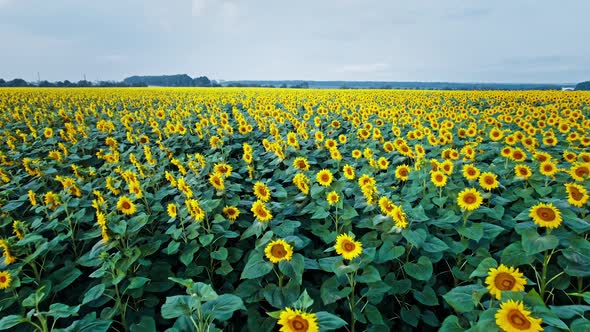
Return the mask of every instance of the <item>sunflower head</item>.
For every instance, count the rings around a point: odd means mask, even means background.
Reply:
[[[500,308],[495,315],[496,323],[502,330],[509,332],[517,331],[534,332],[539,332],[544,330],[541,326],[542,320],[531,316],[531,312],[525,309],[522,301],[509,300],[500,304]]]
[[[117,209],[126,215],[131,215],[135,213],[136,211],[136,207],[134,203],[126,196],[121,196],[118,201],[117,204]]]
[[[466,164],[465,166],[464,164],[462,171],[463,175],[466,179],[471,181],[476,180],[478,179],[481,173],[479,169],[475,166],[470,164]]]
[[[10,285],[12,280],[10,273],[7,271],[0,271],[0,289],[6,289],[11,286]]]
[[[327,202],[331,205],[333,205],[339,202],[340,198],[340,197],[336,191],[332,191],[327,194]]]
[[[529,216],[533,219],[534,223],[542,227],[546,227],[551,229],[559,227],[562,222],[561,212],[554,205],[550,203],[539,203],[531,208],[530,211]]]
[[[167,212],[170,218],[175,218],[177,215],[177,208],[176,204],[172,203],[169,203],[167,206]]]
[[[294,310],[289,308],[285,308],[280,314],[278,324],[281,325],[280,332],[318,332],[319,328],[316,315],[312,313],[308,313],[298,310]]]
[[[490,172],[485,172],[481,174],[479,178],[479,183],[482,188],[489,191],[491,190],[499,187],[499,183],[497,179],[497,175]]]
[[[265,250],[265,256],[273,263],[278,263],[283,260],[289,261],[292,259],[293,251],[293,247],[288,243],[282,239],[278,239],[270,242],[266,245]]]
[[[225,206],[222,211],[224,215],[230,222],[234,222],[240,214],[240,212],[238,208],[234,206]]]
[[[270,200],[271,196],[271,192],[269,188],[263,183],[259,181],[255,183],[253,188],[255,196],[256,196],[258,200],[260,200],[264,202],[268,202]]]
[[[331,184],[333,180],[333,176],[331,172],[327,169],[323,169],[317,173],[316,178],[317,182],[321,185],[327,187]]]
[[[396,167],[395,172],[395,177],[400,180],[403,181],[407,181],[409,177],[410,169],[410,167],[404,164],[405,165],[400,165]]]
[[[251,208],[251,210],[254,215],[258,220],[263,222],[270,221],[273,217],[273,216],[270,211],[262,201],[258,200],[259,201],[254,202]]]
[[[475,210],[480,207],[483,201],[483,197],[482,197],[481,193],[474,188],[468,188],[461,191],[458,195],[458,204],[460,208],[467,211],[471,211]]]
[[[553,162],[548,160],[549,161],[542,162],[540,165],[540,173],[546,176],[554,176],[557,171],[557,167]]]
[[[355,176],[355,170],[353,166],[346,164],[343,168],[344,175],[346,179],[350,180],[354,180]]]
[[[337,236],[335,247],[336,252],[342,256],[345,260],[351,260],[359,256],[362,252],[362,243],[353,239],[353,237],[347,234],[341,234]]]
[[[514,167],[515,177],[517,178],[526,180],[527,179],[531,176],[532,176],[532,172],[531,168],[527,165],[521,164],[522,165],[517,165]]]
[[[443,187],[446,185],[447,181],[447,177],[442,171],[438,170],[431,173],[431,180],[433,184],[437,187]]]
[[[497,268],[492,268],[488,271],[488,275],[485,281],[490,294],[500,301],[502,292],[503,291],[514,291],[518,292],[523,291],[526,284],[526,280],[521,272],[517,268],[511,267],[502,264]]]
[[[302,171],[306,171],[310,169],[310,166],[306,158],[304,157],[298,157],[293,161],[293,165],[296,169],[297,168]]]

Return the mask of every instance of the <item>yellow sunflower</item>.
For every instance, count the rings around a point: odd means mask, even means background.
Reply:
[[[480,207],[483,201],[483,197],[482,197],[481,193],[474,188],[468,188],[461,191],[458,195],[458,204],[460,208],[467,211],[471,211],[475,210]]]
[[[451,175],[453,171],[453,162],[450,160],[446,160],[440,164],[440,167],[443,172],[447,175]]]
[[[36,206],[37,204],[37,199],[36,194],[33,190],[29,190],[27,193],[29,200],[32,206]]]
[[[447,181],[447,176],[441,171],[438,170],[431,173],[431,180],[433,184],[437,187],[443,187],[446,185]]]
[[[557,168],[555,164],[553,162],[549,161],[545,161],[540,164],[540,173],[546,176],[553,176],[557,172]]]
[[[399,228],[404,229],[408,226],[408,223],[406,215],[401,206],[394,206],[394,209],[391,215],[395,223],[395,226]]]
[[[482,188],[489,191],[491,190],[499,187],[499,183],[497,179],[497,175],[490,172],[485,172],[481,174],[479,178],[479,183]]]
[[[323,169],[317,173],[316,178],[317,181],[320,185],[328,187],[332,183],[333,179],[333,175],[330,171],[326,169]]]
[[[387,169],[389,166],[389,161],[384,157],[380,157],[377,161],[377,162],[379,169],[383,170],[387,170]]]
[[[579,207],[583,207],[588,201],[589,197],[587,190],[583,186],[573,183],[566,183],[565,185],[568,196],[568,203],[573,206]]]
[[[584,181],[584,179],[590,177],[590,163],[578,163],[573,165],[572,165],[569,172],[571,177],[576,181]]]
[[[502,291],[513,291],[520,292],[525,290],[526,280],[521,272],[517,268],[511,267],[502,264],[497,268],[493,268],[489,269],[487,278],[486,278],[485,282],[490,293],[493,297],[494,295],[497,300],[501,300]]]
[[[533,219],[534,223],[542,227],[546,227],[550,229],[559,227],[562,222],[561,213],[553,204],[549,203],[539,203],[531,208],[529,216]]]
[[[135,213],[136,211],[136,207],[134,203],[126,196],[121,196],[118,201],[117,204],[117,209],[121,211],[123,214],[127,215],[131,215]]]
[[[253,189],[254,193],[258,200],[260,200],[264,202],[268,202],[270,200],[271,196],[271,192],[269,188],[263,183],[259,181],[254,184],[254,185]]]
[[[225,189],[224,178],[218,174],[216,173],[211,173],[209,177],[209,181],[210,183],[216,190],[221,191]]]
[[[355,176],[355,170],[353,166],[346,164],[348,165],[343,166],[343,170],[345,178],[349,180],[354,180]]]
[[[280,332],[318,332],[319,328],[316,315],[312,313],[308,313],[297,310],[293,310],[289,308],[285,308],[280,314],[278,324],[281,325]]]
[[[222,211],[225,216],[230,222],[234,222],[240,214],[240,212],[238,208],[234,206],[225,206]]]
[[[517,178],[526,180],[527,179],[531,176],[532,176],[532,172],[531,168],[527,165],[521,164],[522,165],[517,165],[514,167],[515,177]]]
[[[0,289],[6,289],[9,287],[12,280],[11,276],[8,271],[0,271]]]
[[[329,204],[329,205],[333,205],[339,202],[340,197],[336,191],[332,191],[327,194],[327,198],[326,198]]]
[[[354,238],[347,234],[341,234],[337,236],[336,243],[334,247],[337,253],[341,255],[345,260],[351,260],[358,256],[362,253],[362,243],[353,239]]]
[[[175,218],[177,215],[177,206],[173,203],[169,203],[167,206],[167,212],[170,218]]]
[[[470,164],[467,164],[463,166],[462,171],[464,177],[468,180],[473,181],[478,179],[481,173],[479,169],[475,166]]]
[[[400,165],[396,167],[395,172],[395,177],[400,180],[403,181],[407,181],[409,177],[410,169],[410,167],[409,166],[404,164],[405,165]]]
[[[231,174],[233,169],[232,166],[226,163],[216,163],[214,167],[214,172],[224,177],[229,177]]]
[[[495,315],[496,323],[500,328],[506,332],[538,332],[543,331],[542,325],[542,319],[538,319],[531,316],[531,312],[525,309],[522,301],[508,300],[500,305],[500,308]]]
[[[274,217],[273,216],[270,211],[262,201],[258,200],[259,201],[254,202],[251,208],[251,210],[256,218],[260,221],[265,222],[270,220]]]
[[[304,157],[297,157],[293,162],[293,167],[297,168],[302,171],[306,171],[310,169],[310,166],[306,158]]]
[[[267,258],[273,263],[278,263],[283,260],[289,261],[292,259],[293,251],[293,247],[285,241],[280,239],[269,242],[268,244],[267,244],[264,251]]]

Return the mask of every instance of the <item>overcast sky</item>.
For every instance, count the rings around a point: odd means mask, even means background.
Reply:
[[[39,72],[42,80],[80,80],[85,72],[87,80],[120,80],[131,75],[186,74],[226,80],[245,79],[360,80],[401,81],[509,82],[575,82],[590,80],[590,1],[586,0],[484,0],[447,1],[371,0],[171,0],[167,1],[145,0],[0,0],[0,77],[6,79],[18,77],[33,81]]]

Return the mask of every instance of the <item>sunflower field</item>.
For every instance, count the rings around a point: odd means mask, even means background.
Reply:
[[[24,88],[0,91],[0,330],[23,331],[388,331],[590,331],[590,214],[588,210],[590,166],[590,92],[514,92],[353,90],[122,88],[58,89]]]

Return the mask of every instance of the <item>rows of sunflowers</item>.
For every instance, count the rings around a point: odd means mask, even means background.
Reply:
[[[590,222],[588,186],[590,174],[590,94],[581,92],[481,92],[254,89],[30,89],[0,89],[0,329],[31,331],[345,331],[427,330],[458,331],[590,331]]]

